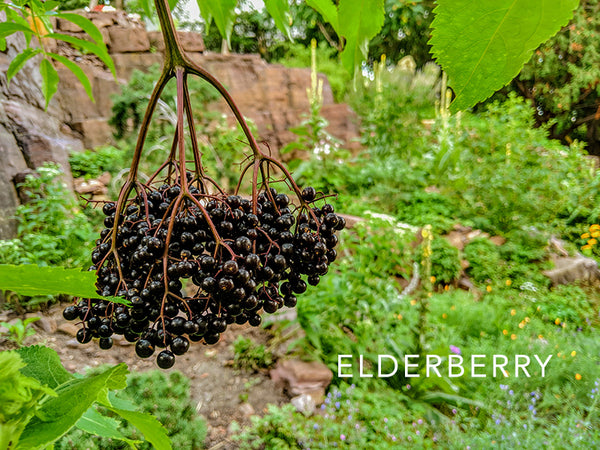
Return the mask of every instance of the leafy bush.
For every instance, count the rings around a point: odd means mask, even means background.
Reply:
[[[431,244],[432,255],[431,256],[431,275],[435,277],[435,284],[447,285],[452,283],[457,280],[462,270],[460,260],[459,252],[457,248],[453,246],[445,239],[441,237],[435,237]],[[422,249],[418,246],[418,254],[422,254]]]
[[[143,373],[131,373],[128,378],[128,384],[124,392],[127,398],[138,406],[139,410],[153,415],[166,429],[174,449],[191,450],[203,448],[207,430],[205,421],[196,415],[195,407],[190,401],[190,380],[178,371],[173,371],[167,374],[156,370]],[[130,447],[126,444],[109,439],[89,436],[76,429],[58,441],[55,450],[75,450],[85,448],[92,448],[104,450],[124,449]],[[131,439],[143,440],[138,431],[125,421],[118,431]],[[153,448],[149,443],[145,442],[135,447],[141,449],[148,449]]]
[[[255,343],[249,338],[244,338],[243,336],[239,336],[234,343],[234,367],[238,369],[255,371],[264,368],[268,368],[274,364],[274,357],[270,351],[266,349],[265,345]]]
[[[69,157],[69,161],[72,173],[74,177],[96,178],[105,172],[115,173],[125,165],[126,159],[126,152],[118,148],[111,146],[107,146],[91,150],[87,150],[79,152],[72,152]]]
[[[17,207],[16,216],[18,223],[18,237],[12,240],[0,241],[0,259],[6,264],[22,264],[57,265],[68,267],[82,267],[89,264],[89,256],[96,237],[95,232],[86,215],[81,211],[72,194],[60,178],[61,172],[58,165],[48,163],[38,169],[36,175],[28,175],[21,187],[28,197],[28,202]]]
[[[429,437],[427,431],[431,428],[421,419],[417,419],[418,407],[414,411],[404,410],[402,415],[398,414],[398,401],[408,401],[403,395],[387,387],[382,382],[375,382],[370,386],[343,385],[331,389],[320,409],[319,413],[306,417],[297,411],[290,405],[279,407],[269,405],[267,413],[264,417],[252,416],[252,426],[233,436],[242,449],[256,449],[260,448],[279,449],[316,448],[332,448],[336,447],[389,449],[398,448],[401,442],[412,442],[423,445]],[[414,434],[415,427],[411,423],[413,419],[423,433]]]

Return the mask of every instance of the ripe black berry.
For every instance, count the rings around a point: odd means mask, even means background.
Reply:
[[[162,369],[167,369],[173,367],[173,366],[175,362],[175,357],[172,352],[171,352],[167,350],[162,350],[157,356],[157,365]]]

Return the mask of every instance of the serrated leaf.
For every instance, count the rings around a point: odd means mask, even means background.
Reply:
[[[339,23],[337,6],[335,4],[332,0],[306,0],[307,5],[311,7],[317,11],[323,18],[327,22],[331,25],[338,35],[340,35],[339,28]]]
[[[75,63],[64,56],[53,53],[46,53],[51,57],[57,61],[61,63],[71,71],[78,79],[83,86],[87,94],[91,101],[95,103],[95,101],[92,90],[92,86],[87,76],[83,70]]]
[[[578,0],[479,0],[475,2],[468,0],[437,0],[438,5],[434,11],[435,16],[432,26],[432,54],[447,73],[456,97],[450,108],[453,111],[468,108],[485,99],[512,80],[531,56],[533,50],[560,30],[570,19],[579,2]]]
[[[45,401],[22,433],[18,448],[38,449],[45,448],[63,435],[68,432],[97,399],[99,393],[107,389],[122,389],[126,387],[126,376],[128,372],[127,366],[123,363],[97,374],[71,380],[59,386],[55,391],[59,395]]]
[[[33,31],[29,27],[19,23],[9,22],[2,22],[0,25],[0,37],[4,38],[16,32],[20,31],[24,33],[29,36],[33,35]]]
[[[19,71],[26,63],[28,60],[40,53],[41,53],[41,49],[38,48],[36,49],[28,47],[26,48],[13,59],[10,64],[6,74],[7,76],[7,81],[10,83],[11,80]]]
[[[64,368],[56,351],[44,346],[31,346],[20,348],[16,351],[26,365],[20,372],[27,376],[35,379],[43,385],[53,389],[73,379],[73,375]]]
[[[87,410],[77,422],[75,426],[81,430],[94,436],[110,439],[120,440],[132,446],[143,441],[132,440],[123,435],[119,430],[120,422],[113,418],[103,415],[92,406]]]
[[[64,13],[56,13],[55,16],[64,19],[73,23],[80,27],[83,31],[87,33],[97,44],[102,44],[104,43],[102,34],[99,30],[90,20],[85,17],[72,13]]]
[[[50,101],[56,92],[58,86],[59,78],[58,74],[56,70],[52,65],[50,61],[46,59],[42,59],[40,66],[40,73],[42,77],[42,92],[44,96],[45,100],[45,108],[47,109]]]
[[[0,264],[0,290],[10,290],[22,295],[30,296],[57,295],[63,294],[75,297],[90,298],[103,298],[109,301],[130,306],[131,304],[128,300],[116,297],[102,297],[97,294],[95,285],[96,279],[96,273],[92,271],[83,271],[79,269],[66,269],[62,267],[41,267],[32,264],[22,265],[16,265]]]
[[[209,18],[213,19],[221,35],[227,42],[230,47],[230,38],[235,18],[235,8],[237,5],[238,0],[221,0],[217,1],[211,0],[197,0],[198,5],[201,13],[207,23]]]
[[[383,25],[385,17],[384,0],[340,0],[338,11],[339,17],[344,19],[339,22],[339,30],[338,34],[344,37],[346,41],[341,57],[343,65],[350,74],[354,75],[355,69],[361,65],[362,61],[367,58],[369,41],[378,33]]]
[[[266,9],[273,19],[277,28],[281,31],[287,36],[289,40],[293,40],[291,34],[291,18],[288,0],[264,0],[264,2]]]
[[[160,422],[152,415],[129,410],[109,407],[109,409],[117,414],[134,426],[144,435],[145,440],[149,442],[158,450],[171,450],[172,447],[166,430]]]

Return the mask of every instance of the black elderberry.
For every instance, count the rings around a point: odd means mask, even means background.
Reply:
[[[113,344],[113,339],[110,337],[103,337],[99,339],[99,347],[104,350],[106,350],[112,348]]]
[[[188,351],[190,345],[189,340],[184,337],[180,336],[174,338],[170,346],[170,348],[173,354],[178,355],[182,355]]]
[[[207,344],[211,345],[215,344],[219,341],[220,337],[220,334],[218,333],[214,333],[212,334],[206,334],[204,337],[204,342]]]
[[[162,369],[167,369],[173,367],[173,366],[175,362],[175,357],[172,352],[171,352],[167,350],[162,350],[157,356],[157,365]]]
[[[75,306],[67,306],[63,312],[63,317],[67,320],[71,321],[77,319],[79,315],[79,309]]]
[[[137,341],[135,349],[137,355],[142,358],[147,358],[151,356],[154,352],[154,345],[149,340],[145,339],[141,339]]]
[[[81,328],[77,333],[76,338],[78,342],[84,344],[90,342],[92,338],[92,335],[89,329]]]

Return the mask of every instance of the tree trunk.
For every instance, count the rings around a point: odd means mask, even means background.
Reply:
[[[98,0],[90,0],[89,7],[90,11],[91,10],[95,7],[97,6],[98,2]]]
[[[115,8],[119,10],[123,10],[124,8],[124,0],[116,0],[115,3]]]

